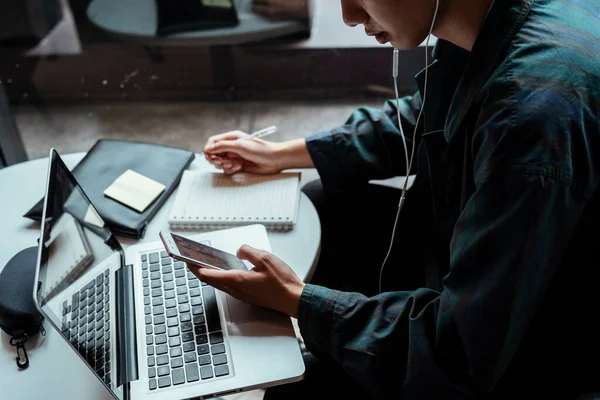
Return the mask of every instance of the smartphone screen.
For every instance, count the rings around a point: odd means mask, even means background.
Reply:
[[[242,260],[241,260],[234,255],[200,243],[196,242],[175,234],[171,234],[172,237],[181,255],[187,258],[224,270],[246,270],[248,269]]]

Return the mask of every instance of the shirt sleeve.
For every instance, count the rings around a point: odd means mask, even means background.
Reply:
[[[451,247],[450,273],[444,278],[442,291],[423,289],[410,292],[389,292],[370,298],[357,293],[341,292],[307,284],[301,296],[298,317],[300,330],[309,350],[327,354],[346,370],[355,381],[372,394],[383,397],[432,398],[464,398],[488,393],[504,371],[517,346],[561,259],[564,246],[558,245],[571,235],[579,212],[570,186],[559,177],[540,174],[508,173],[488,177],[480,185],[468,202],[456,225]]]
[[[406,175],[406,161],[402,139],[397,120],[397,100],[386,101],[382,109],[363,107],[356,109],[343,126],[310,136],[306,140],[309,153],[325,187],[333,191],[339,191],[345,187],[365,183],[373,179],[384,179],[395,176]],[[403,97],[398,103],[404,132],[409,154],[411,150],[415,126],[422,103],[420,94],[418,92],[413,96]],[[415,137],[416,147],[421,137]]]

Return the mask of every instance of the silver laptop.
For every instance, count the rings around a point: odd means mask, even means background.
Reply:
[[[124,250],[114,235],[104,222],[54,148],[50,153],[49,169],[41,230],[34,299],[42,314],[80,356],[77,361],[94,372],[116,399],[169,399],[208,398],[302,380],[304,366],[299,345],[290,318],[264,309],[247,305],[199,281],[182,263],[168,257],[159,238],[154,242],[133,245]],[[233,254],[243,244],[270,251],[267,233],[261,224],[187,236]]]

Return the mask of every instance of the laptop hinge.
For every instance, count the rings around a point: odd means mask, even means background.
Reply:
[[[118,339],[117,342],[118,361],[117,368],[117,386],[123,386],[125,399],[129,398],[129,382],[134,381],[138,379],[138,365],[137,354],[135,309],[134,292],[134,278],[132,265],[125,265],[116,272],[117,302],[117,326]]]

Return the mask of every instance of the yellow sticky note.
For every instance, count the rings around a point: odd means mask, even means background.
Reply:
[[[141,213],[145,211],[152,202],[154,202],[166,188],[163,184],[151,179],[132,170],[127,170],[108,188],[104,191],[104,195],[125,205]]]

